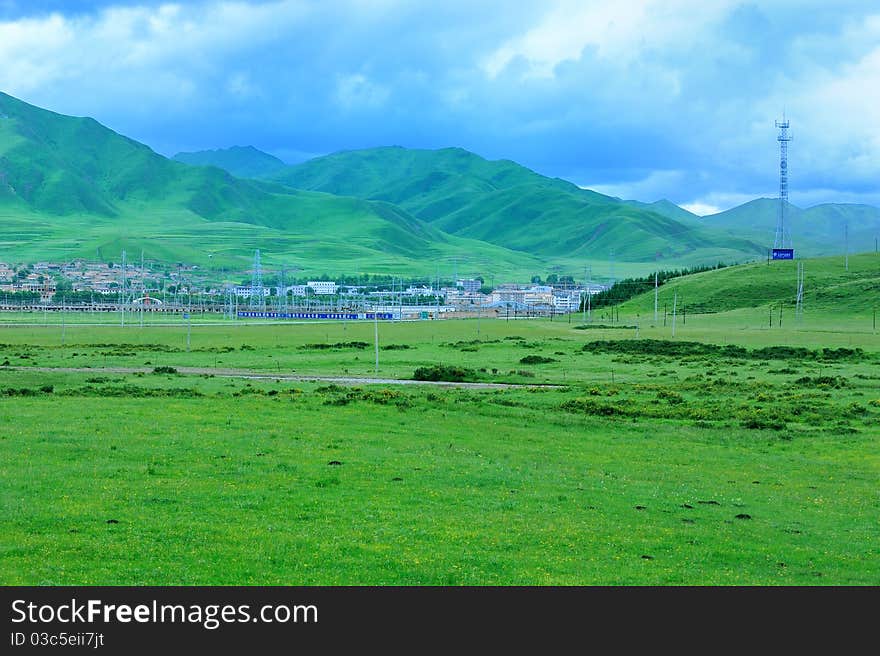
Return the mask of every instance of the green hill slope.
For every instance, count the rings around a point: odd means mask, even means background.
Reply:
[[[632,200],[623,201],[627,204],[650,211],[686,224],[695,224],[700,222],[701,217],[677,205],[666,199],[662,199],[652,203],[648,203]]]
[[[659,288],[661,310],[664,303],[671,309],[673,298],[677,296],[679,307],[685,304],[688,313],[721,312],[783,304],[788,307],[794,307],[797,293],[797,264],[802,261],[804,268],[804,306],[807,311],[820,311],[869,313],[880,305],[880,256],[871,252],[849,256],[849,271],[845,267],[844,257],[839,256],[790,261],[759,262],[699,273],[670,280]],[[644,293],[621,305],[621,312],[648,316],[653,312],[654,302],[653,285],[646,284]]]
[[[113,132],[92,119],[62,116],[0,93],[0,260],[29,261],[41,259],[65,260],[75,257],[118,259],[121,249],[145,250],[146,257],[221,267],[246,267],[255,248],[261,248],[268,263],[274,261],[295,262],[306,270],[401,272],[406,271],[433,273],[438,261],[456,261],[496,272],[541,271],[542,263],[531,256],[445,234],[433,226],[387,203],[293,189],[274,183],[239,179],[216,167],[192,166],[166,159],[144,145]]]
[[[676,214],[666,202],[656,206],[630,203],[580,188],[564,180],[548,178],[510,161],[489,161],[458,147],[432,151],[391,147],[337,153],[288,168],[270,178],[293,187],[391,202],[450,233],[489,242],[508,248],[554,258],[608,258],[611,253],[622,261],[645,262],[661,258],[682,262],[715,262],[720,259],[741,260],[761,255],[761,245],[720,233],[695,221],[681,221],[690,215],[679,207]]]
[[[251,146],[236,146],[224,149],[177,153],[172,159],[191,165],[202,166],[216,166],[239,178],[256,178],[268,176],[280,171],[287,166],[283,161],[267,153],[261,151]]]

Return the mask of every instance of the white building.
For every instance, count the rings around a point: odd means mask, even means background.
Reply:
[[[250,298],[252,291],[251,286],[235,286],[234,291],[235,295],[239,297]],[[268,287],[263,287],[262,290],[264,297],[268,297],[271,293],[271,289]]]
[[[308,281],[307,286],[313,290],[316,295],[336,295],[338,287],[336,283],[331,281]]]
[[[490,296],[490,303],[509,303],[524,304],[525,291],[521,289],[511,288],[501,288],[494,290]]]
[[[291,285],[285,287],[284,291],[281,295],[287,294],[296,297],[306,297],[308,285]]]
[[[580,302],[584,292],[583,290],[554,290],[553,295],[553,307],[562,312],[568,312],[577,311],[580,307]]]
[[[462,288],[466,292],[474,293],[479,292],[483,284],[481,280],[477,279],[459,279],[457,282],[457,287]]]

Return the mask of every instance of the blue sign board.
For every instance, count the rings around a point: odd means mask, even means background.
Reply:
[[[774,248],[772,251],[772,260],[790,260],[794,259],[794,249]]]

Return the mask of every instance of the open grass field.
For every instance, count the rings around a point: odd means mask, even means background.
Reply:
[[[689,317],[675,326],[651,325],[637,299],[606,329],[598,312],[590,322],[504,319],[379,324],[379,377],[392,379],[435,378],[514,385],[495,388],[304,380],[295,377],[374,377],[373,323],[269,324],[193,323],[188,352],[185,325],[80,326],[54,315],[0,326],[0,583],[23,584],[878,584],[880,578],[880,341],[863,309],[813,311],[770,328],[760,307]]]

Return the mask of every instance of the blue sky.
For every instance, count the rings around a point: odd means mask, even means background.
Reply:
[[[180,151],[250,144],[293,162],[329,152],[391,144],[420,148],[461,146],[490,159],[512,159],[543,173],[609,194],[646,201],[666,198],[702,213],[730,207],[754,197],[776,195],[778,158],[774,121],[785,111],[792,124],[790,200],[801,207],[829,201],[880,204],[880,11],[876,2],[792,0],[752,3],[718,0],[517,1],[289,0],[182,2],[0,0],[0,89],[31,103],[66,114],[88,115],[168,156]]]

